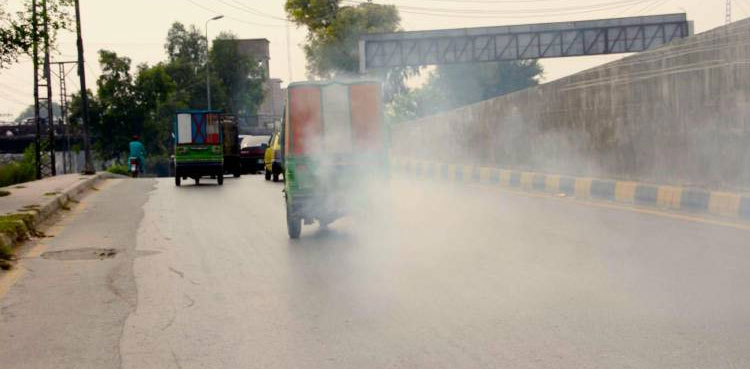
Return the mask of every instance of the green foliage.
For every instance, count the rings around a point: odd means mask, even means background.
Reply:
[[[239,116],[255,115],[259,101],[263,101],[263,83],[265,79],[265,72],[259,62],[240,54],[235,35],[228,33],[221,33],[213,43],[210,55],[212,73],[216,78],[211,79],[223,88],[216,89],[226,94],[216,107]]]
[[[30,213],[22,213],[18,214],[0,215],[0,233],[6,235],[10,240],[10,244],[0,241],[0,260],[9,260],[14,257],[13,242],[24,240],[28,238],[29,233],[35,234],[34,225],[34,215]]]
[[[10,260],[14,256],[14,252],[12,247],[13,246],[4,244],[0,244],[0,269],[5,270],[11,269],[10,268],[10,264],[5,263],[4,261],[6,260]]]
[[[320,29],[325,28],[332,23],[339,9],[339,0],[287,0],[285,4],[285,9],[291,20],[298,24],[306,26],[312,31],[316,31]]]
[[[34,166],[25,162],[14,162],[0,166],[0,187],[10,186],[14,184],[26,182],[34,180],[36,171]]]
[[[120,175],[124,175],[126,176],[130,174],[128,166],[124,165],[113,165],[108,168],[107,167],[107,172]]]
[[[292,20],[297,24],[306,26],[309,32],[304,49],[307,61],[308,72],[312,75],[324,78],[330,78],[344,74],[358,73],[358,40],[363,33],[392,32],[399,29],[400,19],[397,8],[393,5],[385,5],[370,3],[363,3],[356,6],[339,6],[338,1],[302,0],[287,0],[286,5],[286,10]]]
[[[24,158],[20,161],[14,162],[0,166],[0,187],[10,186],[10,185],[32,181],[36,179],[36,169],[34,155],[34,146],[32,143],[24,152]]]
[[[446,111],[531,87],[536,86],[543,75],[543,67],[535,60],[522,61],[447,65],[439,66],[430,74],[426,83],[420,88],[396,96],[390,103],[387,110],[390,119],[395,122],[405,121]]]
[[[32,49],[35,39],[32,29],[33,25],[32,12],[32,0],[25,0],[24,5],[24,10],[12,16],[5,11],[5,2],[0,3],[0,17],[3,21],[0,26],[0,68],[4,68],[17,61],[18,56],[22,54],[31,54]],[[72,29],[73,21],[71,16],[73,0],[47,0],[47,13],[42,12],[41,1],[37,3],[37,10],[39,14],[39,24],[42,24],[43,17],[47,17],[49,26],[49,38],[51,47],[55,47],[58,30]],[[43,29],[39,27],[37,39],[41,44],[44,33]]]
[[[345,77],[357,74],[359,65],[358,42],[361,35],[371,33],[394,32],[400,30],[400,17],[396,6],[371,3],[361,3],[355,6],[340,6],[338,0],[287,0],[285,8],[290,18],[296,23],[308,28],[307,43],[303,46],[306,57],[308,75],[328,79]],[[389,70],[372,72],[371,76],[385,81],[385,98],[388,102],[396,95],[406,91],[405,79],[419,72],[415,68],[394,68]]]
[[[174,22],[168,32],[167,39],[165,46],[165,50],[168,56],[168,62],[180,61],[197,66],[205,64],[206,58],[207,40],[196,26],[192,24],[188,29],[181,22]]]
[[[98,90],[95,96],[89,92],[89,117],[94,149],[100,158],[118,160],[127,155],[128,145],[133,135],[139,135],[150,157],[166,156],[171,146],[171,132],[175,111],[183,109],[206,109],[206,40],[195,26],[186,27],[178,22],[173,24],[168,32],[165,48],[169,60],[151,66],[144,64],[137,66],[133,72],[131,59],[106,50],[99,51],[102,73],[97,81]],[[253,115],[263,98],[263,84],[264,72],[258,62],[240,54],[232,34],[221,34],[213,44],[210,52],[211,62],[212,107],[239,115]],[[81,99],[77,94],[71,101],[71,121],[78,122],[81,117]]]
[[[96,123],[91,122],[91,129],[96,138],[94,147],[103,159],[116,158],[125,150],[133,135],[141,131],[143,123],[143,113],[139,108],[133,83],[133,78],[130,72],[131,60],[126,57],[121,57],[114,52],[99,50],[99,61],[102,73],[97,81],[97,100],[102,109]]]

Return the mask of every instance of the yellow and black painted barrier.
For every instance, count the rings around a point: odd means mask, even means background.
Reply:
[[[750,219],[750,194],[710,191],[702,189],[674,186],[658,185],[636,182],[554,175],[494,168],[442,163],[408,159],[393,158],[392,164],[395,174],[420,179],[434,180],[439,182],[477,184],[559,194],[585,199],[599,200],[693,212],[703,212],[725,217]]]

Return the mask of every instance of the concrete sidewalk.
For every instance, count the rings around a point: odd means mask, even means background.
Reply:
[[[29,233],[33,233],[36,225],[44,221],[61,209],[70,201],[86,190],[92,187],[100,179],[110,177],[110,173],[98,173],[94,175],[71,174],[57,176],[11,186],[0,188],[0,190],[11,192],[8,196],[0,197],[0,247],[7,250],[28,237]]]

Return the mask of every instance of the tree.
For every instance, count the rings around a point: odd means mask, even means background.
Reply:
[[[186,107],[180,102],[175,100],[176,84],[169,75],[164,64],[160,63],[151,67],[144,64],[139,65],[133,88],[138,107],[139,113],[143,122],[140,133],[147,151],[152,155],[167,154],[171,141],[171,123],[174,113],[177,109]]]
[[[311,76],[328,79],[357,74],[359,65],[358,42],[361,35],[369,33],[394,32],[400,30],[400,17],[396,6],[378,4],[367,2],[352,6],[340,6],[338,0],[287,0],[285,8],[290,18],[297,24],[308,28],[307,42],[304,46],[308,72]],[[395,68],[385,71],[372,72],[372,76],[385,80],[385,97],[388,102],[394,94],[405,92],[405,80],[408,76],[417,74],[419,70],[412,68]]]
[[[26,118],[33,118],[34,114],[34,109],[35,109],[34,105],[30,105],[25,109],[17,116],[16,121],[19,122]],[[56,120],[61,117],[61,109],[59,104],[55,102],[52,102],[53,114]],[[47,109],[40,109],[40,118],[47,118]]]
[[[80,91],[72,95],[69,108],[69,119],[71,131],[69,133],[73,136],[79,135],[81,131],[82,117],[82,100]],[[87,90],[89,105],[89,123],[90,127],[99,127],[101,124],[101,120],[102,108],[96,96],[92,92],[91,90]],[[96,133],[96,131],[92,129],[92,134]]]
[[[260,62],[247,55],[240,53],[236,40],[236,36],[230,33],[221,33],[213,43],[210,55],[211,60],[212,78],[220,88],[216,89],[224,94],[223,100],[219,100],[215,106],[238,116],[250,116],[255,114],[264,97],[263,84],[266,74]]]
[[[388,114],[393,121],[403,121],[434,114],[482,101],[537,85],[543,74],[543,67],[535,60],[447,65],[438,66],[429,76],[426,83],[420,88],[399,95],[388,105]]]
[[[336,16],[339,8],[339,0],[287,0],[285,4],[285,9],[291,20],[300,25],[305,25],[310,31],[317,31],[325,28],[330,25]]]
[[[187,28],[181,22],[174,22],[168,32],[164,50],[167,52],[169,62],[180,61],[185,62],[194,66],[200,66],[204,64],[206,60],[207,42],[206,38],[202,35],[201,31],[194,24]]]
[[[118,56],[114,51],[99,50],[99,61],[102,71],[97,81],[97,96],[99,104],[103,107],[98,125],[91,124],[96,139],[94,147],[103,159],[117,158],[127,147],[128,143],[133,135],[141,132],[143,127],[143,115],[134,93],[133,78],[130,72],[131,62],[130,58]]]
[[[292,20],[297,24],[306,26],[309,32],[304,50],[306,56],[308,73],[314,76],[325,78],[332,78],[338,75],[354,74],[358,72],[358,40],[362,34],[380,32],[393,32],[399,29],[400,19],[398,11],[394,5],[385,5],[370,3],[362,3],[356,6],[338,6],[339,1],[307,0],[288,0],[286,4],[286,10]]]
[[[0,19],[5,22],[0,26],[0,68],[4,68],[17,61],[18,56],[22,54],[31,54],[34,43],[32,9],[32,0],[26,0],[24,4],[24,11],[16,13],[15,17],[8,14],[4,7],[4,3],[0,5]],[[42,27],[43,17],[48,17],[50,46],[54,48],[58,30],[70,29],[73,24],[70,13],[73,0],[47,0],[47,13],[42,12],[41,0],[37,4],[39,27],[37,31],[39,46],[44,36],[44,31]]]
[[[176,21],[169,29],[165,46],[168,58],[165,68],[166,72],[176,84],[176,100],[184,103],[186,107],[199,108],[205,108],[207,99],[205,85],[206,40],[198,28],[194,26],[187,27]],[[220,98],[222,97],[221,91],[212,91]]]

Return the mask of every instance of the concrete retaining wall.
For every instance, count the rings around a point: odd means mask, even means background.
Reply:
[[[750,20],[745,20],[651,51],[639,54],[550,83],[441,114],[398,125],[392,129],[394,154],[403,157],[461,164],[479,165],[575,176],[608,178],[719,189],[744,190],[750,188]]]

